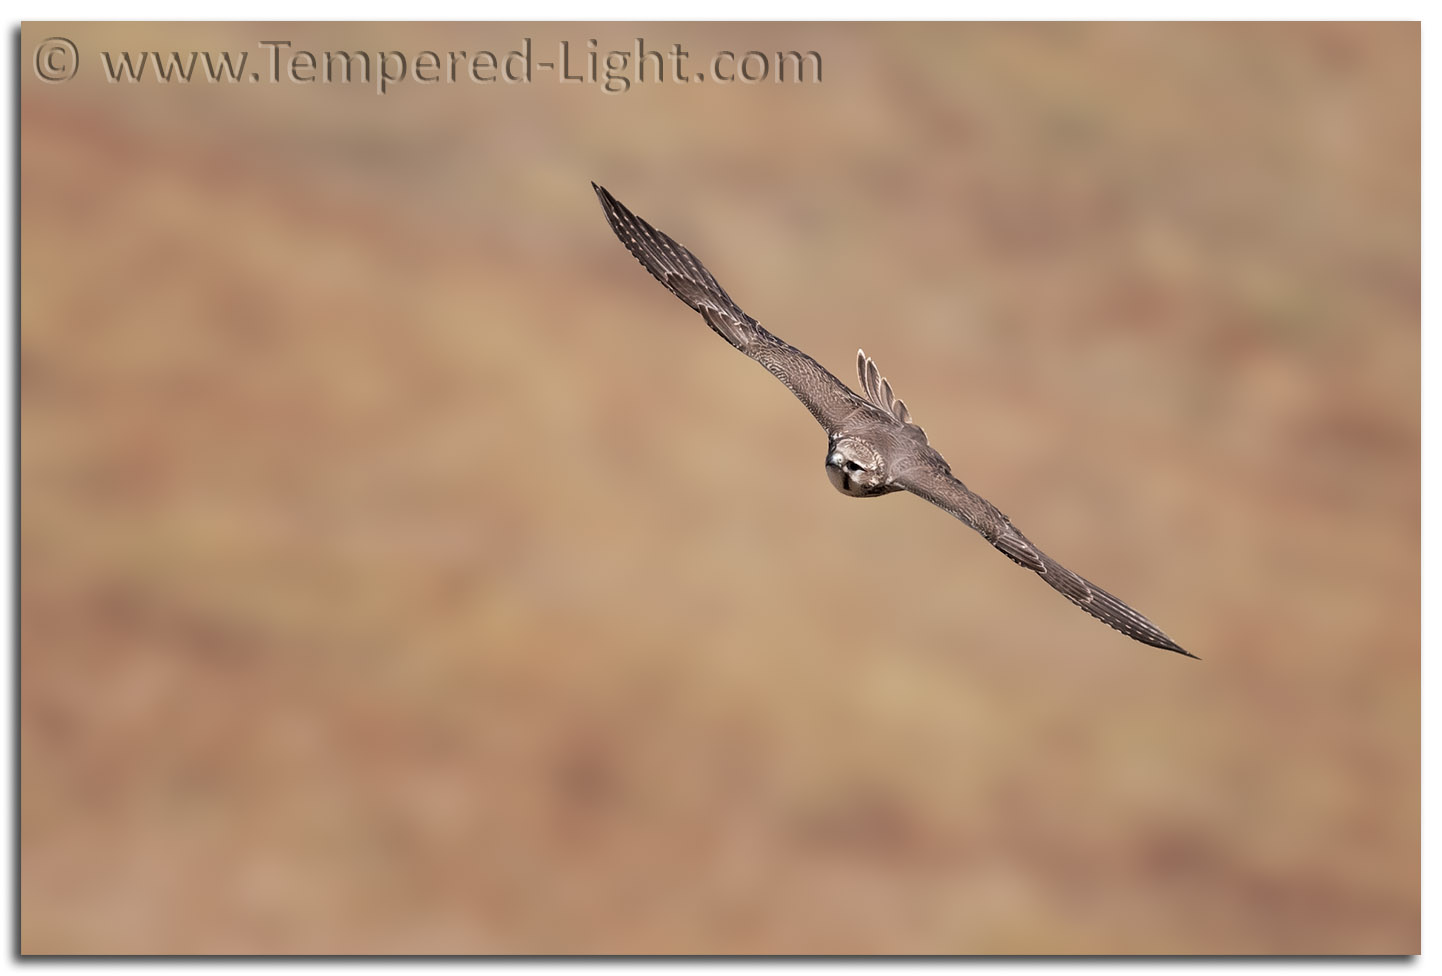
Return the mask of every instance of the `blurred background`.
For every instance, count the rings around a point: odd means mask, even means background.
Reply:
[[[1410,953],[1419,951],[1419,33],[1417,25],[26,25],[21,36],[21,950],[34,953]],[[851,383],[857,346],[872,354],[954,469],[1059,560],[1130,601],[1204,661],[1192,662],[1113,633],[918,498],[843,498],[823,477],[824,437],[800,404],[645,274],[606,228],[590,179],[696,251],[746,310]],[[418,85],[107,82],[99,52],[246,51],[266,75],[267,40],[302,50],[513,51],[529,36],[534,51],[654,49],[818,52],[820,84],[640,84]],[[52,34],[74,42],[81,70],[63,84],[38,79],[33,52]]]

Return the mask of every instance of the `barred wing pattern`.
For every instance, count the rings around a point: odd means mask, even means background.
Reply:
[[[764,366],[802,402],[822,426],[831,431],[859,410],[872,408],[811,357],[773,335],[740,309],[707,269],[689,250],[627,209],[604,188],[592,183],[612,230],[648,272],[688,306],[700,313],[710,327],[736,348]]]
[[[775,336],[742,311],[693,253],[628,210],[602,187],[592,184],[613,232],[651,275],[706,320],[708,325],[737,349],[766,367],[806,406],[835,444],[843,437],[867,441],[884,453],[888,469],[896,473],[876,494],[903,488],[940,507],[973,528],[1011,560],[1034,572],[1080,608],[1122,633],[1145,644],[1193,657],[1142,615],[1106,591],[1070,571],[1035,547],[996,507],[955,479],[943,457],[927,445],[925,435],[871,359],[858,350],[858,375],[865,398],[854,393],[815,360]]]
[[[1140,642],[1194,658],[1198,657],[1183,649],[1144,616],[1108,592],[1067,569],[1032,544],[999,509],[955,478],[947,468],[924,462],[897,479],[904,488],[950,513],[978,532],[1012,561],[1037,573],[1043,580],[1073,603],[1107,625]]]

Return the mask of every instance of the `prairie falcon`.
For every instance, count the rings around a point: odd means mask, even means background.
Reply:
[[[708,325],[737,349],[764,366],[803,403],[828,434],[826,473],[833,485],[844,494],[866,498],[904,489],[938,506],[971,527],[1011,560],[1034,572],[1074,604],[1111,627],[1140,642],[1194,658],[1145,617],[1114,596],[1065,568],[1030,542],[999,509],[955,479],[946,460],[928,444],[927,437],[870,358],[858,350],[857,365],[863,397],[856,394],[812,358],[773,335],[743,311],[690,251],[631,212],[605,189],[592,183],[612,230],[652,276],[705,319]]]

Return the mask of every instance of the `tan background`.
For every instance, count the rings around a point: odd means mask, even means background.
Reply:
[[[138,26],[29,25],[22,31],[21,938],[25,952],[1414,952],[1418,950],[1419,34],[1416,25],[1086,26]],[[1205,661],[1191,662],[1112,633],[919,499],[848,500],[823,479],[823,437],[797,402],[646,276],[604,226],[591,178],[697,251],[750,313],[848,380],[858,345],[874,355],[953,466],[1053,555],[1131,601]],[[528,34],[540,50],[558,43],[819,51],[819,86],[648,85],[618,96],[585,86],[403,88],[105,84],[98,50],[249,49],[275,38],[313,49],[512,49]],[[76,42],[83,68],[65,85],[35,80],[31,53],[51,33]]]

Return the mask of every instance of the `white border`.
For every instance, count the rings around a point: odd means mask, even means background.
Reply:
[[[544,0],[521,9],[515,4],[422,0],[404,6],[330,1],[303,5],[266,0],[204,7],[146,0],[119,8],[89,0],[73,0],[23,12],[32,20],[269,20],[387,20],[402,14],[421,20],[866,20],[945,20],[1422,20],[1424,188],[1437,160],[1434,111],[1438,98],[1435,58],[1439,50],[1422,2],[1383,0],[1366,4],[1335,2],[1287,3],[1220,0],[1159,5],[1139,2],[1090,3],[1028,2],[943,7],[940,3],[894,0],[884,6],[851,2],[778,4],[772,0],[735,0],[679,6],[657,0],[627,0],[600,6],[565,0]],[[1436,275],[1437,208],[1432,194],[1423,192],[1423,292],[1422,392],[1423,567],[1434,566],[1438,547],[1437,521],[1426,511],[1436,479],[1436,450],[1427,437],[1438,430],[1438,398],[1428,392],[1442,377],[1429,314]],[[1423,572],[1423,813],[1437,811],[1436,781],[1427,762],[1437,756],[1437,724],[1427,720],[1428,703],[1438,703],[1437,668],[1425,666],[1425,651],[1432,643],[1438,594],[1435,573]],[[17,148],[12,144],[0,163],[9,190],[3,199],[10,231],[0,243],[0,256],[9,272],[1,286],[6,310],[17,310],[18,256],[14,253],[18,232]],[[0,119],[13,140],[18,137],[16,39],[19,23],[12,23],[11,43],[0,46]],[[762,973],[854,967],[856,963],[819,961],[793,962],[706,962],[707,971]],[[15,457],[13,331],[0,399],[0,447]],[[0,844],[0,872],[9,883],[0,884],[0,916],[18,923],[13,897],[18,870],[13,843]],[[598,964],[593,961],[482,961],[487,971],[524,974]],[[962,960],[942,965],[991,970],[1048,970],[1077,962],[1045,960]],[[1151,974],[1172,965],[1165,960],[1087,962],[1088,970]],[[313,970],[315,963],[257,961],[226,965],[227,972],[289,973]],[[1222,968],[1241,974],[1275,970],[1277,962],[1221,959],[1188,962],[1188,968]],[[16,592],[12,560],[0,561],[0,591],[12,595],[0,612],[6,633],[13,634]],[[15,784],[15,719],[12,715],[0,744],[0,769],[6,781]],[[608,968],[667,974],[693,968],[682,961],[600,963]],[[1439,874],[1435,845],[1423,833],[1423,895],[1434,890]],[[1423,946],[1432,945],[1435,899],[1423,898]],[[0,813],[7,842],[15,837],[16,797]],[[0,698],[14,703],[13,668],[0,668]],[[918,963],[887,961],[866,964],[867,971],[898,972]],[[0,970],[14,967],[19,933],[12,928],[10,952],[0,959]],[[13,474],[0,489],[0,505],[13,512]],[[1395,970],[1396,962],[1363,959],[1348,967]],[[14,527],[7,517],[0,532],[8,552],[15,553]],[[327,961],[325,967],[374,968],[375,962]],[[62,972],[95,963],[46,963],[47,972]],[[165,964],[167,973],[199,969],[204,963]],[[1326,962],[1301,960],[1288,968],[1320,969]],[[420,967],[420,962],[399,962],[403,968]]]
[[[228,3],[199,7],[170,0],[143,0],[122,6],[90,0],[68,0],[25,12],[24,20],[194,20],[287,21],[316,20],[565,21],[846,20],[875,21],[912,20],[1014,21],[1019,20],[1127,20],[1160,21],[1232,20],[1424,20],[1428,5],[1420,0],[1379,0],[1369,3],[1317,0],[1310,2],[1222,0],[1160,4],[1128,0],[1082,3],[1054,0],[1019,0],[1007,3],[944,4],[933,0],[894,0],[885,4],[847,0],[780,3],[763,0],[743,0],[679,3],[660,0],[616,0],[603,4],[563,0],[540,0],[527,4],[446,0],[420,0],[402,6],[372,2],[342,3],[337,0],[301,4],[264,0],[246,4]]]

